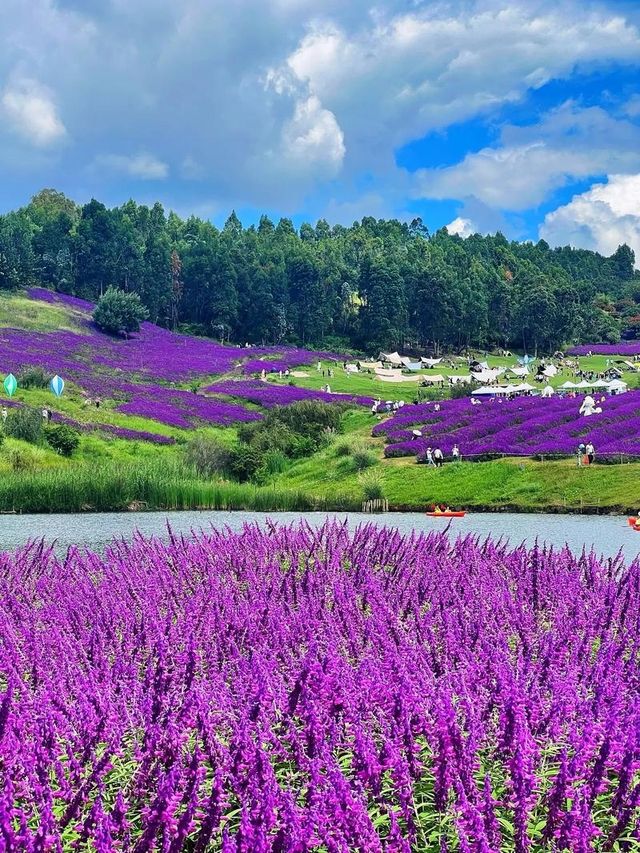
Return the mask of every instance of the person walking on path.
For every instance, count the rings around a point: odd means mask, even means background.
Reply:
[[[436,448],[433,453],[433,456],[436,467],[440,468],[443,464],[443,454],[441,448]]]
[[[578,446],[577,453],[577,465],[578,467],[582,466],[583,460],[585,453],[585,445],[582,441]]]
[[[435,464],[433,456],[432,448],[428,446],[426,453],[426,459],[427,465],[435,467]]]
[[[593,445],[590,440],[586,445],[585,452],[588,459],[588,463],[589,465],[593,464],[595,455],[595,450]]]

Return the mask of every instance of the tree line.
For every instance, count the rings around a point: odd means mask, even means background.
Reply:
[[[412,351],[500,347],[549,352],[570,342],[617,341],[621,336],[640,336],[640,275],[634,269],[634,253],[622,244],[611,257],[567,247],[551,249],[545,242],[510,242],[501,234],[461,238],[442,229],[431,235],[418,217],[411,223],[367,217],[349,227],[331,225],[323,219],[296,229],[289,218],[275,223],[263,215],[258,224],[245,228],[233,212],[221,230],[194,215],[184,220],[158,203],[150,207],[132,201],[111,209],[94,199],[82,207],[54,189],[39,192],[25,207],[0,217],[0,290],[37,284],[95,301],[110,287],[138,294],[152,322],[239,343],[291,343],[312,347],[346,347],[370,353],[382,348]]]

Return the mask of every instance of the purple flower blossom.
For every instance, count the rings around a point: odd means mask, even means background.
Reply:
[[[540,847],[585,851],[634,833],[640,789],[636,779],[640,740],[638,626],[640,618],[640,560],[627,567],[564,551],[517,548],[467,538],[452,542],[442,533],[409,537],[369,525],[352,532],[337,522],[321,527],[272,525],[178,537],[112,543],[103,555],[73,549],[61,560],[42,542],[0,556],[0,668],[5,686],[0,692],[0,849],[181,850],[187,838],[195,853],[213,849],[290,852],[313,849],[382,851],[536,849]]]

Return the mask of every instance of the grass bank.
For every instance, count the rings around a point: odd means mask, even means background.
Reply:
[[[362,500],[363,480],[373,476],[378,480],[391,509],[398,511],[421,511],[438,502],[472,510],[537,512],[636,513],[640,506],[640,463],[613,465],[596,464],[588,468],[577,467],[573,459],[540,462],[532,460],[508,458],[490,462],[450,464],[438,469],[417,464],[414,458],[382,459],[383,444],[369,435],[370,427],[354,425],[352,436],[375,456],[376,462],[363,473],[357,471],[351,458],[338,455],[335,444],[310,458],[298,462],[274,480],[277,488],[305,489],[328,506],[348,502],[357,504]]]
[[[350,509],[358,508],[348,503],[327,507],[323,498],[297,488],[283,488],[273,485],[261,487],[245,484],[200,480],[179,465],[149,464],[142,461],[135,464],[110,463],[99,468],[85,464],[63,468],[53,468],[29,472],[5,472],[0,480],[0,513],[63,513],[159,510],[223,510],[302,511],[327,508]]]
[[[348,432],[314,455],[291,463],[264,486],[201,478],[183,463],[179,448],[150,449],[141,442],[138,455],[90,456],[88,452],[71,461],[40,448],[31,448],[33,468],[14,472],[3,458],[0,467],[0,512],[32,513],[146,510],[242,509],[263,511],[360,510],[366,482],[374,480],[394,511],[422,511],[437,503],[478,511],[621,513],[635,514],[640,507],[640,464],[600,465],[579,469],[573,460],[540,462],[509,458],[490,462],[447,464],[440,470],[417,464],[413,458],[382,459],[383,442],[372,438],[363,413],[347,414]],[[360,452],[345,455],[343,445],[351,441]],[[363,455],[369,458],[365,472],[358,470],[357,462]],[[3,450],[12,449],[20,443],[9,441]]]

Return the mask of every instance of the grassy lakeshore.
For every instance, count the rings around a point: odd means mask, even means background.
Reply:
[[[640,503],[640,464],[595,465],[586,470],[567,460],[548,462],[512,459],[480,463],[450,464],[436,471],[407,458],[378,461],[362,475],[353,469],[350,458],[336,458],[334,445],[311,458],[297,462],[263,486],[199,479],[174,460],[142,459],[123,462],[108,461],[99,466],[86,463],[16,473],[5,471],[0,481],[0,513],[25,513],[148,510],[214,510],[307,511],[312,510],[359,511],[363,501],[363,479],[375,477],[394,511],[422,511],[437,502],[478,511],[635,513]]]

